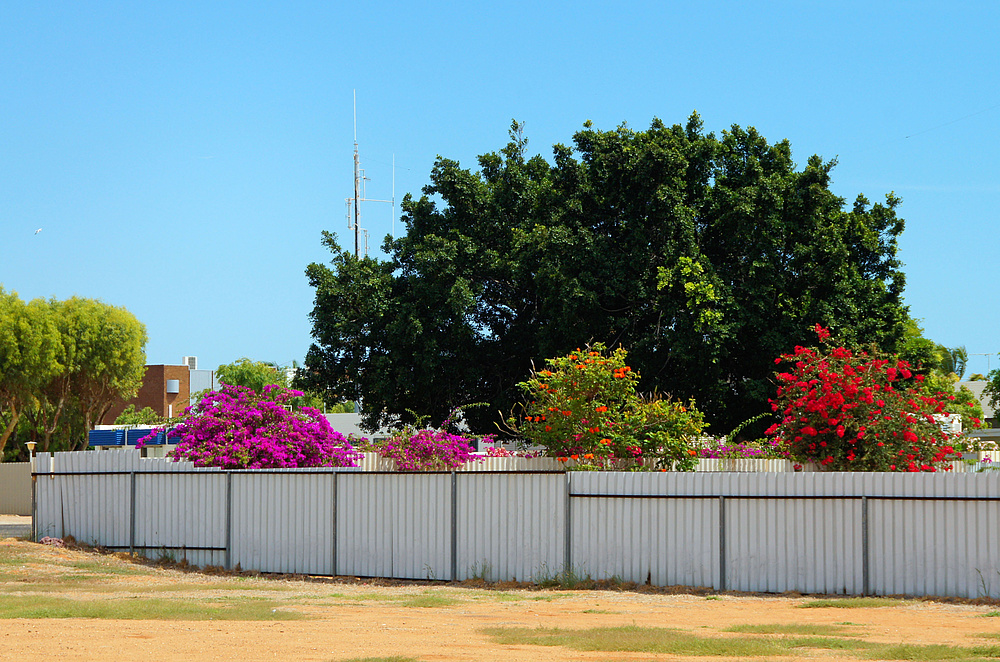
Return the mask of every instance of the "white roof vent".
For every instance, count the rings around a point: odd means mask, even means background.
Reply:
[[[197,356],[184,356],[182,359],[182,365],[186,365],[192,370],[197,370]]]

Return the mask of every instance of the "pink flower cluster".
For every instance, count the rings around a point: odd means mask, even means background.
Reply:
[[[371,442],[364,446],[364,450],[376,452],[386,458],[395,459],[397,470],[408,471],[443,471],[456,469],[466,462],[479,459],[465,437],[448,433],[441,429],[425,429],[417,430],[407,427],[382,440]]]
[[[332,429],[323,414],[312,407],[302,407],[293,412],[284,404],[303,393],[277,386],[268,386],[261,395],[246,387],[223,385],[220,391],[207,393],[195,406],[186,410],[182,422],[168,432],[169,437],[181,439],[172,455],[175,460],[189,460],[199,467],[219,467],[225,469],[243,469],[356,466],[354,461],[361,456],[342,435]],[[160,430],[156,431],[139,441],[138,448]]]

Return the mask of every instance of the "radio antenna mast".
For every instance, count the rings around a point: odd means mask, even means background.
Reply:
[[[368,180],[364,170],[360,167],[357,131],[356,90],[354,90],[354,196],[346,200],[348,214],[348,228],[354,230],[355,259],[360,257],[360,233],[365,232],[365,253],[368,254],[368,230],[360,228],[360,202],[377,202],[388,203],[392,205],[392,236],[394,237],[395,206],[394,199],[395,176],[394,153],[392,168],[392,200],[367,199],[364,182]]]

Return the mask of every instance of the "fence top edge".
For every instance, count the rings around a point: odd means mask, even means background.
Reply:
[[[585,493],[569,493],[569,498],[603,498],[626,499],[717,499],[721,498],[737,500],[858,500],[866,499],[877,500],[912,501],[1000,501],[1000,495],[891,495],[879,494],[839,495],[835,494],[819,495],[814,494],[808,495],[785,494],[779,495],[728,494],[720,493],[692,494],[647,494]]]

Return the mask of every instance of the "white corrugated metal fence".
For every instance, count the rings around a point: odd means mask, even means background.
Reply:
[[[271,572],[426,579],[542,580],[569,571],[578,576],[663,585],[706,586],[721,590],[854,594],[891,594],[1000,598],[1000,471],[975,474],[785,473],[460,472],[408,473],[326,469],[227,472],[192,468],[189,464],[140,459],[133,451],[39,456],[36,486],[36,536],[73,534],[79,541],[207,564]]]

